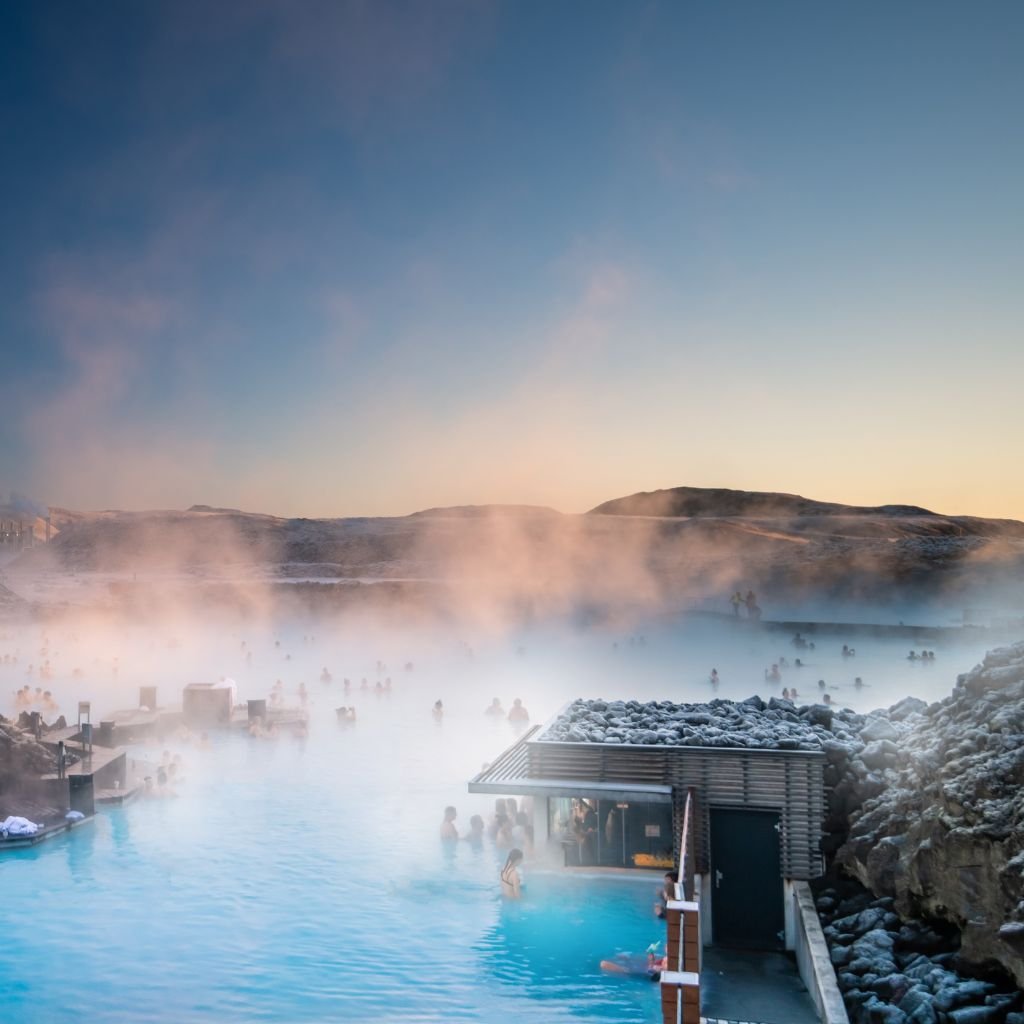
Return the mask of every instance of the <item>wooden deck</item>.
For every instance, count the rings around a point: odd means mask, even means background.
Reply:
[[[116,760],[126,756],[124,750],[120,748],[107,748],[94,746],[91,754],[79,744],[69,744],[65,744],[69,753],[74,753],[80,760],[66,768],[65,772],[66,776],[92,776]],[[59,774],[55,771],[41,776],[42,779],[57,779]]]
[[[87,823],[92,821],[96,816],[92,815],[77,821],[63,821],[48,825],[31,836],[10,836],[5,839],[0,836],[0,853],[16,849],[22,849],[38,845]]]

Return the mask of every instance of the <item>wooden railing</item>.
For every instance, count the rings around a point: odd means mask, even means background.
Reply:
[[[695,856],[694,851],[695,815],[693,790],[691,787],[687,792],[684,808],[682,828],[679,847],[678,868],[676,886],[676,899],[690,901],[694,898],[693,884]]]
[[[684,807],[678,858],[679,865],[674,888],[675,899],[668,901],[666,909],[666,967],[661,976],[661,989],[663,1024],[700,1024],[700,986],[701,940],[699,905],[694,883],[694,799],[692,789],[687,792]]]

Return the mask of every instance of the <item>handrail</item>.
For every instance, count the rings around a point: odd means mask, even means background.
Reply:
[[[694,828],[692,822],[694,811],[694,791],[691,786],[687,792],[686,800],[684,805],[683,822],[680,840],[679,861],[676,885],[676,899],[693,900],[693,873],[692,869],[694,856]]]

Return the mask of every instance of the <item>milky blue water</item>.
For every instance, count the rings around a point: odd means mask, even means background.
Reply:
[[[256,743],[240,736],[220,742],[212,752],[192,751],[179,798],[136,802],[33,850],[6,854],[0,866],[5,942],[0,951],[0,987],[13,1020],[49,1022],[88,1007],[90,1019],[103,1021],[212,1020],[320,1021],[329,1020],[478,1021],[525,1018],[534,1003],[544,1003],[543,1020],[647,1021],[656,1019],[656,985],[604,977],[599,960],[620,951],[641,951],[664,933],[651,914],[654,882],[568,877],[525,869],[525,897],[519,906],[502,903],[498,890],[499,856],[490,844],[444,849],[436,836],[440,805],[458,797],[423,771],[427,755],[407,757],[398,749],[371,773],[361,767],[366,745],[350,734],[314,737],[306,747],[292,740]]]
[[[26,661],[50,657],[55,674],[47,683],[64,708],[89,695],[101,719],[106,710],[133,705],[139,685],[158,684],[163,704],[177,703],[184,682],[234,676],[241,697],[264,696],[279,678],[292,702],[301,681],[309,689],[310,739],[212,735],[209,748],[171,739],[133,752],[159,761],[164,749],[182,754],[186,774],[175,798],[134,802],[35,849],[0,855],[0,1020],[47,1022],[87,1014],[91,1021],[657,1021],[658,988],[645,980],[605,976],[598,963],[618,952],[641,952],[664,933],[652,915],[653,881],[572,876],[536,860],[525,865],[525,898],[518,906],[502,903],[497,883],[502,854],[491,845],[443,847],[437,835],[444,805],[456,804],[463,832],[472,813],[487,813],[494,799],[467,794],[466,781],[516,738],[509,724],[481,715],[492,696],[521,697],[539,721],[575,696],[709,698],[706,673],[713,663],[723,676],[722,697],[775,692],[758,678],[786,646],[782,637],[702,627],[651,629],[643,646],[597,632],[474,640],[472,656],[454,637],[328,632],[305,644],[301,629],[204,630],[192,627],[173,644],[153,631],[64,633],[51,627],[46,642],[38,627],[0,637],[0,653],[18,650],[19,664],[0,666],[0,709],[11,712],[10,693],[24,682]],[[979,649],[941,650],[934,666],[908,665],[902,643],[860,641],[856,665],[870,689],[852,689],[853,665],[839,658],[839,642],[818,646],[806,675],[826,674],[844,700],[863,710],[913,692],[934,700],[982,654]],[[358,706],[358,724],[339,729],[332,708],[343,703]],[[361,678],[393,678],[390,697],[359,690]],[[439,726],[428,711],[438,696],[448,709]],[[317,681],[324,665],[334,674],[330,687]],[[340,688],[346,674],[354,686],[347,697]]]

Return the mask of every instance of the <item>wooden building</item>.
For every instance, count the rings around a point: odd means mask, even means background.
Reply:
[[[686,797],[693,796],[694,885],[700,899],[703,943],[756,948],[783,948],[791,928],[787,883],[817,877],[824,870],[820,844],[825,809],[824,752],[812,749],[586,742],[546,739],[551,724],[531,730],[468,783],[470,792],[533,797],[537,841],[563,846],[565,865],[672,868],[679,847]],[[573,829],[572,819],[587,824]]]

